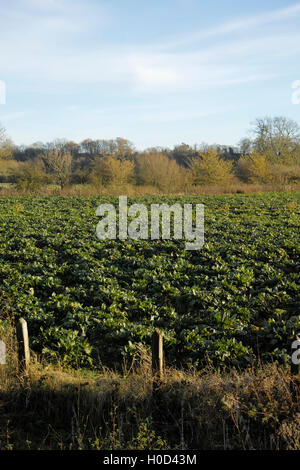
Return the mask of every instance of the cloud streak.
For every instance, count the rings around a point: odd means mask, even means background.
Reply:
[[[27,80],[46,88],[51,83],[64,85],[105,84],[112,86],[123,84],[132,92],[143,93],[153,93],[180,92],[203,89],[209,86],[221,86],[263,80],[274,77],[274,72],[265,71],[264,62],[272,58],[277,62],[279,54],[299,54],[300,35],[293,32],[282,34],[269,34],[263,37],[246,39],[238,37],[226,42],[214,42],[191,52],[170,49],[197,42],[201,37],[212,38],[259,27],[268,23],[275,23],[300,15],[300,3],[284,9],[272,11],[264,15],[260,15],[230,22],[176,41],[166,42],[157,49],[156,45],[143,46],[138,44],[134,46],[101,44],[101,39],[95,42],[93,48],[89,42],[85,47],[81,44],[72,43],[72,38],[78,40],[78,35],[96,25],[87,21],[93,15],[83,13],[81,2],[74,2],[50,0],[43,2],[36,0],[22,0],[21,4],[35,9],[35,16],[30,18],[28,10],[21,11],[12,20],[10,9],[6,13],[6,19],[9,26],[14,21],[13,31],[5,26],[5,14],[2,20],[2,40],[6,35],[8,40],[0,42],[1,67],[4,74],[12,76],[18,74]],[[255,63],[250,61],[251,56],[255,58]],[[53,15],[44,14],[50,11]],[[71,39],[63,40],[70,35]]]
[[[270,10],[262,14],[248,16],[209,26],[205,30],[179,35],[169,35],[169,39],[154,38],[150,39],[139,30],[139,35],[126,35],[126,23],[116,19],[109,3],[91,0],[13,0],[1,4],[0,27],[0,80],[4,80],[9,88],[9,103],[23,95],[25,110],[32,109],[34,119],[45,119],[45,126],[58,122],[55,112],[69,119],[70,109],[82,128],[80,103],[85,103],[86,115],[90,112],[102,130],[105,119],[115,123],[120,115],[124,126],[128,119],[134,128],[134,118],[145,124],[158,122],[162,124],[203,119],[208,116],[222,115],[235,99],[235,90],[247,99],[248,92],[256,93],[268,81],[273,84],[284,76],[290,76],[296,68],[300,53],[300,33],[299,28],[300,2],[282,9]],[[17,122],[27,116],[17,101],[15,108],[7,106],[5,115],[0,115],[2,121]],[[93,114],[93,109],[100,103],[109,107],[121,102],[125,112]],[[131,112],[127,106],[137,102],[148,104],[153,102],[156,106],[154,110]],[[42,114],[41,100],[51,109],[47,116]],[[147,20],[137,12],[136,22]],[[33,106],[25,96],[33,97]],[[192,9],[198,2],[192,3]]]
[[[222,24],[216,26],[205,30],[187,35],[183,37],[168,41],[161,45],[157,45],[158,49],[171,49],[189,45],[199,41],[201,39],[217,37],[239,32],[244,32],[248,30],[256,29],[267,24],[281,23],[283,20],[294,19],[300,15],[300,3],[292,5],[292,6],[267,12],[257,15],[246,17]]]

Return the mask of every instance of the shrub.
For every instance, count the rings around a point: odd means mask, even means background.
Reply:
[[[267,160],[266,156],[258,152],[254,152],[240,158],[237,167],[237,174],[243,181],[251,183],[269,183],[273,180],[271,168],[271,164]]]
[[[175,160],[171,160],[161,152],[151,152],[139,155],[136,159],[136,177],[138,184],[142,185],[153,186],[159,189],[159,190],[167,193],[181,189],[186,185],[188,172],[185,169],[180,167]]]
[[[12,176],[13,181],[17,189],[21,191],[36,193],[43,185],[47,183],[48,179],[44,169],[44,166],[42,162],[25,162],[22,167],[18,169],[13,171]]]
[[[119,185],[125,184],[131,181],[133,177],[134,171],[134,163],[128,160],[120,160],[112,156],[108,156],[106,157],[99,157],[96,159],[89,179],[92,184],[96,186]]]
[[[189,166],[191,173],[192,180],[193,184],[225,184],[230,182],[233,178],[232,169],[233,164],[229,161],[226,161],[220,158],[217,151],[213,149],[209,149],[204,153],[199,153],[199,157],[194,158],[189,161]]]

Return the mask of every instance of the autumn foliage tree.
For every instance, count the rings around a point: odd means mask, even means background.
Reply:
[[[136,157],[136,176],[137,184],[142,185],[148,185],[153,186],[162,191],[168,193],[179,189],[184,186],[186,175],[186,170],[178,165],[176,161],[169,159],[166,155],[161,152],[157,152],[147,152],[140,154]]]
[[[115,157],[111,156],[105,157],[99,157],[95,159],[92,171],[90,177],[90,182],[95,185],[100,184],[106,186],[110,185],[117,186],[129,183],[132,181],[134,173],[134,162],[127,160],[120,160]]]
[[[12,175],[15,186],[18,190],[26,192],[34,193],[41,189],[41,187],[47,183],[48,179],[43,162],[40,159],[39,161],[22,163],[20,167],[14,170]]]
[[[226,184],[232,180],[233,176],[232,170],[233,166],[232,162],[221,159],[219,155],[217,150],[213,149],[209,149],[205,152],[199,152],[197,157],[190,159],[189,163],[189,167],[191,174],[191,180],[194,185]]]
[[[63,139],[57,139],[51,142],[36,142],[28,146],[14,144],[8,139],[4,128],[0,124],[0,181],[3,189],[13,181],[15,172],[20,185],[31,187],[42,182],[40,161],[44,162],[44,171],[47,175],[47,182],[56,184],[62,189],[68,185],[74,185],[73,191],[92,191],[112,187],[114,192],[128,189],[134,193],[145,194],[149,192],[162,194],[200,192],[209,186],[208,191],[212,192],[215,187],[233,190],[233,185],[238,185],[242,183],[296,187],[300,182],[300,127],[295,121],[280,116],[259,118],[253,123],[252,136],[242,139],[237,148],[221,145],[196,144],[192,146],[182,143],[172,149],[161,147],[152,147],[139,152],[129,140],[118,137],[114,139],[86,139],[79,143]],[[24,166],[24,161],[31,164]],[[58,191],[53,187],[47,189]]]
[[[272,180],[272,169],[271,164],[268,160],[267,156],[258,152],[259,151],[255,151],[250,154],[242,156],[239,161],[237,167],[237,174],[239,178],[246,182],[251,183],[262,183],[260,184],[270,183]]]

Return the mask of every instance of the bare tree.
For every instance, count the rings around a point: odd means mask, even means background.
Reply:
[[[253,143],[250,138],[245,137],[240,140],[238,146],[240,151],[242,155],[246,155],[251,153],[253,147]]]
[[[116,153],[119,158],[124,159],[131,159],[132,155],[134,151],[134,145],[128,140],[117,136],[116,140],[116,144],[117,148]]]
[[[272,117],[257,118],[253,124],[252,132],[254,135],[254,146],[257,151],[268,156],[269,160],[276,161],[289,158],[295,153],[299,151],[300,139],[300,128],[296,121],[280,116],[272,118]]]
[[[59,184],[61,189],[62,189],[69,183],[71,174],[72,164],[72,157],[70,153],[63,153],[58,150],[54,150],[49,152],[44,156],[42,156],[43,162],[44,160],[46,166],[49,171],[53,176],[56,183]]]

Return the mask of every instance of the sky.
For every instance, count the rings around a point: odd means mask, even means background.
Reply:
[[[122,137],[130,140],[139,150],[154,146],[171,147],[184,143],[191,145],[206,143],[210,144],[237,145],[241,138],[247,136],[256,118],[267,116],[285,116],[300,123],[300,106],[292,98],[300,84],[300,2],[284,0],[209,0],[57,0],[0,0],[0,87],[0,121],[13,141],[20,146],[64,138],[78,142],[86,138],[99,139],[111,139]],[[5,104],[2,96],[5,83]]]

